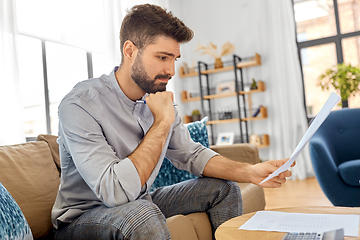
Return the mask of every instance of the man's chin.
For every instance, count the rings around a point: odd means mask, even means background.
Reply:
[[[167,82],[162,82],[155,84],[155,82],[153,82],[150,84],[142,85],[137,83],[137,84],[141,89],[147,93],[153,93],[166,91]]]
[[[153,89],[149,92],[147,93],[151,93],[162,92],[166,91],[166,86],[165,88],[161,88]]]
[[[157,92],[161,92],[166,91],[167,82],[165,83],[166,82],[162,82],[157,86],[156,91]]]

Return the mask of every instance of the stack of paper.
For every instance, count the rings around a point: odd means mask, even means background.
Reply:
[[[351,236],[358,237],[359,229],[359,223],[360,215],[350,215],[328,214],[318,214],[296,213],[288,213],[272,211],[259,211],[238,229],[245,230],[274,231],[283,232],[316,232],[321,233],[338,229],[343,228],[345,236]]]

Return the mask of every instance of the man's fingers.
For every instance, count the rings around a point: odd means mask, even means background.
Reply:
[[[278,169],[278,167],[281,167],[279,166],[278,166],[277,161],[269,161],[266,163],[269,163],[269,168],[270,166],[269,172],[271,173]]]
[[[273,180],[274,182],[281,183],[281,184],[286,182],[286,178],[284,178],[277,176],[278,177],[274,177]]]
[[[274,188],[278,188],[281,187],[281,183],[273,181],[269,181],[266,187],[265,185],[264,187]]]
[[[269,187],[274,188],[278,188],[282,186],[282,183],[283,185],[286,181],[286,178],[281,178],[277,176],[277,177],[272,178],[274,179],[269,180]]]
[[[279,174],[279,177],[282,178],[290,177],[292,174],[292,172],[288,170]]]

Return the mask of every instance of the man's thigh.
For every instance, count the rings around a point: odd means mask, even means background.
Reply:
[[[120,206],[112,208],[101,206],[93,209],[86,212],[69,224],[63,227],[59,230],[55,230],[55,239],[59,240],[62,239],[124,239],[171,239],[166,224],[166,219],[157,206],[151,202],[146,200],[137,200]]]
[[[173,185],[160,188],[151,193],[152,200],[160,209],[162,211],[166,218],[179,214],[184,214],[184,215],[197,212],[207,212],[212,209],[217,205],[222,205],[217,201],[227,201],[226,205],[228,209],[231,205],[235,205],[233,211],[240,215],[242,211],[241,195],[239,187],[236,183],[229,181],[220,179],[203,177],[204,178],[198,178],[192,179],[179,183]],[[236,190],[229,190],[234,189]]]

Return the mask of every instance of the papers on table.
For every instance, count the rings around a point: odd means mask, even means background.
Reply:
[[[339,101],[342,98],[336,94],[332,92],[329,97],[325,104],[311,124],[305,133],[303,137],[295,149],[289,160],[283,165],[271,174],[265,179],[259,184],[261,184],[276,176],[277,176],[282,172],[286,171],[292,164],[296,159],[301,152],[304,147],[327,117],[333,108]]]
[[[358,237],[359,227],[359,215],[349,215],[327,214],[319,214],[297,213],[288,213],[272,211],[259,211],[238,229],[245,230],[274,231],[285,232],[316,232],[320,233],[334,230],[342,228],[344,229],[344,235]]]

